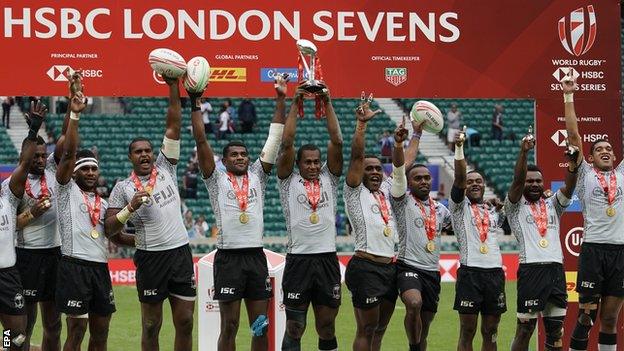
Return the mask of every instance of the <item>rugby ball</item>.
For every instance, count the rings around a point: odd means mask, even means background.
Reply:
[[[156,48],[149,55],[149,64],[155,72],[168,77],[174,78],[178,78],[186,72],[187,65],[183,57],[175,51],[165,48]]]
[[[186,73],[183,84],[186,89],[190,92],[194,92],[198,93],[203,91],[206,87],[209,81],[210,67],[207,61],[204,57],[198,56],[188,61],[187,66]]]
[[[433,104],[427,101],[422,100],[415,102],[410,112],[410,116],[411,120],[417,122],[426,121],[424,125],[423,124],[423,129],[431,133],[438,134],[443,128],[444,124],[444,120],[441,111]]]

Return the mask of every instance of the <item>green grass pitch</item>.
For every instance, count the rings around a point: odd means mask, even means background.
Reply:
[[[141,320],[139,304],[135,287],[115,287],[117,310],[112,319],[109,336],[109,351],[131,351],[140,350]],[[452,308],[454,296],[454,283],[443,283],[441,293],[439,310],[432,325],[428,339],[429,345],[428,349],[434,351],[455,350],[458,337],[458,315]],[[336,332],[340,350],[350,350],[355,330],[355,324],[350,295],[347,289],[343,285],[343,301],[336,325]],[[498,335],[498,347],[502,350],[509,349],[515,330],[516,319],[515,315],[516,303],[516,282],[508,282],[506,286],[508,310],[502,317]],[[406,312],[400,299],[390,324],[385,335],[382,346],[382,351],[400,351],[408,349],[403,324],[403,318]],[[172,350],[174,333],[169,306],[165,304],[163,325],[160,335],[160,342],[161,350]],[[302,350],[317,350],[317,339],[311,310],[308,315],[308,327],[302,341]],[[242,323],[238,333],[237,350],[249,350],[250,333],[246,323]],[[38,344],[41,339],[41,329],[38,321],[33,337],[34,344]],[[197,314],[194,335],[194,350],[197,350]],[[475,349],[479,349],[480,337],[478,332],[474,342]],[[83,348],[86,348],[88,335],[83,343]],[[244,313],[240,321],[247,321]],[[61,339],[65,340],[65,329]]]

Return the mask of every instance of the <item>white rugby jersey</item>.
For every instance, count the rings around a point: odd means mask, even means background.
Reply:
[[[425,249],[429,241],[427,236],[425,222],[420,208],[413,197],[408,193],[400,199],[392,197],[391,202],[396,219],[399,235],[399,248],[397,258],[409,265],[419,269],[431,271],[439,271],[439,265],[441,242],[441,230],[451,224],[451,216],[449,211],[445,206],[430,198],[423,202],[426,218],[431,218],[430,201],[433,201],[434,205],[436,218],[435,235],[433,240],[435,244],[435,251],[429,252]]]
[[[612,218],[606,214],[607,208],[609,207],[607,194],[599,183],[597,174],[592,165],[583,160],[579,170],[577,185],[577,192],[581,203],[584,222],[583,242],[592,243],[617,244],[620,245],[624,244],[624,203],[623,199],[624,179],[624,160],[614,170],[617,186],[614,203],[611,205],[615,210],[615,214]],[[604,175],[607,184],[608,186],[611,172],[600,172]]]
[[[288,236],[288,245],[287,252],[295,254],[308,254],[332,252],[336,252],[336,229],[335,224],[338,184],[339,178],[330,172],[328,166],[324,164],[319,175],[320,191],[320,199],[317,206],[318,223],[312,223],[309,216],[313,213],[304,184],[304,180],[298,171],[293,171],[289,177],[278,180],[278,185],[283,212],[285,217]]]
[[[383,193],[390,217],[388,223],[391,232],[389,236],[384,235],[384,229],[386,225],[383,221],[380,208],[372,192],[365,187],[363,183],[353,188],[345,183],[343,195],[346,207],[346,212],[351,224],[355,239],[355,251],[360,251],[383,257],[393,257],[395,252],[394,247],[398,236],[396,223],[390,202],[391,195],[390,192],[391,183],[389,179],[385,179],[380,187],[379,191]]]
[[[241,211],[233,186],[226,172],[216,168],[210,177],[203,179],[205,185],[207,189],[210,202],[215,215],[216,223],[218,229],[217,240],[217,249],[226,249],[255,248],[263,246],[262,240],[264,227],[263,212],[266,185],[269,174],[265,173],[260,160],[259,159],[250,165],[247,173],[249,182],[247,210],[245,212],[248,217],[248,223],[241,223],[240,219]],[[243,176],[236,176],[238,185],[242,188]]]
[[[504,218],[493,208],[490,208],[486,203],[476,204],[482,219],[486,210],[489,215],[489,229],[485,243],[489,249],[485,255],[480,252],[481,242],[476,220],[472,213],[470,200],[466,197],[459,203],[455,203],[451,198],[449,204],[452,222],[452,226],[460,248],[460,264],[471,267],[486,268],[502,268],[502,258],[497,238],[497,232],[496,228],[501,226]]]
[[[189,240],[183,221],[181,210],[181,202],[179,194],[176,169],[176,165],[171,164],[167,158],[160,152],[154,164],[157,171],[157,179],[152,194],[149,198],[148,202],[144,204],[132,214],[130,221],[135,227],[135,242],[138,249],[150,251],[160,251],[172,249],[188,244]],[[129,204],[138,190],[131,176],[115,185],[109,197],[109,207],[120,209]],[[145,190],[151,174],[144,176],[138,176]]]
[[[0,269],[14,266],[16,262],[16,254],[14,244],[17,210],[20,200],[11,191],[8,184],[2,184],[0,191]]]
[[[68,183],[64,185],[56,183],[56,194],[58,226],[62,241],[61,250],[62,254],[68,256],[88,261],[107,263],[107,242],[104,233],[104,225],[105,213],[108,207],[106,200],[102,199],[101,202],[100,219],[95,228],[100,235],[96,238],[92,238],[91,233],[93,228],[87,206],[84,200],[83,193],[72,178]],[[85,193],[92,207],[95,202],[95,193]]]
[[[50,193],[50,199],[51,207],[39,217],[35,218],[25,227],[21,230],[17,230],[17,237],[16,246],[20,248],[31,249],[37,249],[54,248],[60,246],[60,236],[58,231],[56,215],[57,216],[55,195],[56,173],[57,167],[53,154],[50,154],[47,159],[44,173],[47,187]],[[41,184],[41,176],[29,174],[27,181],[30,183],[32,196],[39,197],[42,191]],[[35,205],[38,200],[31,197],[25,192],[18,208],[18,215],[24,212]]]
[[[544,200],[547,214],[547,229],[544,239],[548,241],[548,246],[544,248],[539,245],[539,241],[543,239],[539,232],[531,207],[531,203],[527,201],[524,196],[515,204],[511,203],[508,197],[505,200],[505,214],[508,219],[512,233],[516,238],[520,244],[519,257],[519,263],[543,263],[548,262],[563,263],[563,257],[560,240],[560,218],[566,207],[570,204],[570,200],[559,190],[554,195]],[[539,208],[539,201],[537,205]]]

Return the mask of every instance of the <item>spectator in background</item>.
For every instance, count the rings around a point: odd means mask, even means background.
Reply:
[[[446,122],[448,127],[447,134],[447,144],[451,150],[454,150],[454,142],[456,134],[460,131],[461,117],[461,113],[458,109],[456,103],[451,103],[451,109],[447,113],[446,118]]]
[[[197,193],[198,171],[198,165],[195,163],[189,162],[183,178],[183,186],[185,191],[184,198],[197,198]]]
[[[241,123],[242,133],[249,133],[253,132],[253,128],[256,123],[257,119],[256,110],[255,106],[249,98],[244,98],[241,102],[238,108],[238,117]]]
[[[97,146],[95,145],[93,145],[90,149],[93,153],[95,157],[98,161],[100,160],[99,155],[99,151]]]
[[[210,230],[210,228],[208,224],[205,219],[205,217],[202,213],[202,215],[199,215],[195,223],[195,230],[198,238],[199,237],[205,237],[210,234],[209,228]]]
[[[230,98],[226,98],[225,101],[226,107],[230,117],[230,121],[235,125],[239,124],[238,123],[238,116],[236,110],[232,105],[232,101]]]
[[[385,130],[383,134],[379,139],[380,150],[381,158],[382,163],[389,163],[391,162],[393,146],[394,144],[394,139],[389,130]]]
[[[210,112],[214,112],[213,111],[212,105],[208,102],[206,98],[202,98],[201,108],[203,122],[206,134],[212,133],[212,129],[210,119]]]
[[[10,116],[10,112],[11,106],[15,103],[12,101],[14,101],[12,97],[6,96],[0,96],[0,99],[2,103],[2,122],[6,129],[10,129],[9,122]]]
[[[56,141],[54,136],[52,132],[47,132],[46,151],[46,152],[49,156],[50,154],[54,153],[56,146]]]
[[[344,232],[346,216],[340,212],[336,212],[336,217],[335,222],[336,232],[338,236],[346,235]]]
[[[100,175],[97,181],[97,184],[96,191],[100,196],[104,198],[108,198],[110,193],[107,184],[106,179],[102,176]]]
[[[219,118],[219,122],[217,132],[216,139],[219,140],[224,138],[226,133],[228,132],[230,119],[229,117],[229,113],[227,111],[227,107],[225,103],[221,105],[221,106]]]
[[[500,104],[496,104],[494,110],[492,120],[492,139],[500,141],[503,139],[503,106]]]
[[[188,210],[184,213],[184,215],[183,220],[185,228],[186,228],[189,239],[192,239],[196,237],[196,236],[193,217],[192,211]]]

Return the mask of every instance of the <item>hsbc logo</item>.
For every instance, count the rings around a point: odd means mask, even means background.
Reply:
[[[570,76],[575,80],[580,76],[579,72],[574,69],[575,68],[569,67],[559,67],[554,71],[552,75],[558,82],[562,82],[564,81],[566,77],[570,77]]]
[[[556,145],[561,147],[566,146],[565,142],[568,136],[567,132],[568,131],[564,129],[560,129],[555,132],[551,137],[551,139]]]
[[[51,80],[59,82],[64,82],[68,81],[68,76],[71,76],[75,71],[71,66],[65,65],[55,65],[48,69],[46,73]],[[99,78],[103,77],[103,71],[100,69],[82,69],[82,78]]]
[[[68,81],[68,76],[71,76],[74,72],[74,71],[70,66],[64,65],[54,65],[46,72],[48,76],[49,77],[54,81]]]
[[[587,17],[585,14],[585,7],[580,7],[573,11],[567,16],[562,17],[558,22],[558,30],[559,38],[564,49],[569,53],[577,57],[582,55],[589,51],[593,45],[595,41],[597,30],[596,17],[593,5],[588,5],[586,9],[587,11]]]

